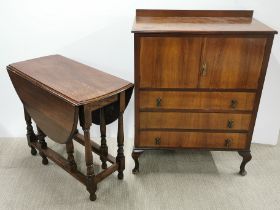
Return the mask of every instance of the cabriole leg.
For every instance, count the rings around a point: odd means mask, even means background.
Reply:
[[[252,156],[250,151],[238,151],[239,155],[243,157],[243,160],[240,166],[240,170],[239,174],[243,176],[245,176],[247,173],[245,169],[246,164],[252,159]]]
[[[132,171],[133,174],[135,174],[139,173],[139,160],[138,160],[140,155],[145,151],[141,150],[134,149],[132,153],[132,157],[135,163],[135,166],[133,170]]]
[[[37,138],[34,132],[32,124],[31,118],[29,114],[25,108],[24,109],[24,114],[27,127],[26,126],[27,131],[26,135],[29,147],[31,148],[31,153],[34,157],[37,153],[37,151],[31,144],[32,142],[36,142],[37,140]]]

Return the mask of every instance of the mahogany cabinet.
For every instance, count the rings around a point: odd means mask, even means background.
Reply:
[[[135,161],[134,173],[139,172],[139,163],[138,159],[144,150],[159,149],[197,149],[214,150],[237,151],[243,158],[240,168],[240,175],[246,175],[245,166],[251,159],[250,146],[259,104],[267,67],[274,36],[277,32],[252,17],[254,11],[202,11],[180,10],[136,10],[136,17],[132,32],[134,33],[135,81],[135,141],[132,156]]]

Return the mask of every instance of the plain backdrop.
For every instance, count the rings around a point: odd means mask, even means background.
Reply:
[[[12,86],[5,68],[10,63],[51,54],[60,54],[133,82],[134,78],[133,73],[133,35],[131,29],[134,19],[136,8],[155,9],[248,9],[255,10],[254,17],[277,30],[280,31],[280,5],[278,0],[191,0],[143,0],[139,1],[133,0],[112,1],[81,0],[77,1],[65,0],[27,0],[23,1],[17,0],[0,0],[0,101],[0,137],[20,137],[25,135],[25,125],[22,106]],[[275,38],[262,96],[253,138],[254,142],[269,144],[276,144],[279,134],[280,120],[280,43],[278,34]],[[125,113],[125,137],[134,137],[134,99],[130,103]],[[108,136],[116,137],[116,122],[108,127]],[[99,129],[93,125],[92,136],[99,137]]]

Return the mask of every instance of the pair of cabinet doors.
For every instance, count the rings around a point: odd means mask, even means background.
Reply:
[[[140,42],[140,88],[186,88],[241,89],[257,89],[264,53],[266,41],[266,38],[236,37],[141,37]]]

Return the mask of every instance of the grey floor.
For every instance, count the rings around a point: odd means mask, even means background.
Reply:
[[[269,146],[253,144],[252,149],[253,160],[247,165],[248,176],[242,177],[237,174],[241,160],[236,152],[209,152],[187,151],[168,151],[146,152],[140,158],[141,173],[136,176],[131,173],[134,163],[130,156],[133,140],[126,140],[125,152],[126,158],[125,180],[119,181],[115,173],[98,185],[97,198],[96,202],[90,202],[85,187],[52,162],[47,166],[41,165],[41,159],[38,155],[34,157],[30,155],[30,151],[26,144],[26,140],[22,138],[14,139],[2,139],[0,141],[0,208],[5,210],[12,209],[65,209],[69,210],[84,209],[126,209],[130,210],[137,209],[220,209],[280,209],[280,146]],[[82,171],[85,171],[83,148],[75,143],[75,157]],[[48,140],[50,147],[62,154],[66,154],[64,146],[55,144]],[[116,152],[116,143],[115,139],[108,139],[110,150]],[[95,169],[98,173],[100,161],[98,157],[94,156]]]

